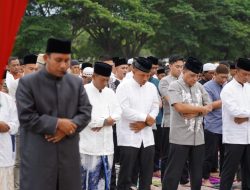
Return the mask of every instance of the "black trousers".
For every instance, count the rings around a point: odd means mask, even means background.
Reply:
[[[160,170],[160,163],[161,147],[161,143],[162,137],[161,139],[162,133],[162,129],[161,125],[156,125],[157,129],[155,130],[153,130],[154,137],[155,143],[155,148],[154,163],[154,172]]]
[[[153,169],[154,158],[155,148],[153,144],[153,146],[145,147],[144,149],[143,144],[140,148],[128,147],[124,146],[120,146],[120,169],[117,188],[119,190],[129,190],[132,183],[133,170],[137,161],[139,168],[139,190],[150,190],[150,186],[152,181]]]
[[[170,128],[168,127],[164,127],[162,128],[161,145],[162,145],[161,148],[161,180],[163,180],[163,178],[165,171],[167,163],[169,150],[169,132]]]
[[[222,170],[221,177],[220,190],[230,190],[232,186],[233,181],[239,165],[241,162],[242,182],[242,190],[250,190],[250,145],[229,144],[224,144],[225,150],[224,158],[224,162]]]
[[[211,132],[207,130],[204,131],[205,135],[205,158],[203,166],[203,178],[205,179],[209,179],[210,173],[212,171],[214,163],[214,155],[217,155],[218,158],[218,149],[220,152],[220,171],[221,171],[224,159],[224,147],[222,144],[222,135]]]
[[[168,157],[169,151],[169,132],[170,128],[168,127],[163,127],[161,133],[162,131],[161,140],[161,181],[163,181],[163,179],[165,171],[167,164]],[[186,161],[184,168],[183,169],[183,170],[180,181],[180,184],[185,184],[189,182],[188,164]]]
[[[114,150],[114,155],[112,168],[111,175],[110,190],[115,190],[117,189],[116,184],[116,175],[115,164],[119,162],[119,147],[117,145],[117,140],[116,125],[115,125],[111,127],[113,128],[113,134]]]
[[[172,144],[170,142],[169,156],[165,173],[163,181],[163,185],[162,190],[177,190],[178,186],[183,170],[185,164],[188,159],[189,163],[190,177],[191,185],[191,189],[194,190],[200,190],[202,181],[202,168],[204,157],[205,145],[193,146],[182,145]]]

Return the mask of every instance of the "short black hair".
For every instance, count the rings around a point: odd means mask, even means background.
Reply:
[[[8,65],[14,60],[18,60],[18,57],[14,56],[10,57],[9,57],[8,61]]]
[[[102,55],[99,57],[99,61],[103,62],[104,61],[109,61],[114,59],[110,56],[108,55]]]
[[[178,61],[184,61],[184,57],[178,54],[174,54],[170,56],[169,59],[169,64],[172,64]]]
[[[229,69],[226,65],[222,64],[219,64],[216,68],[215,72],[218,74],[229,74]]]
[[[218,63],[224,65],[229,68],[230,68],[230,65],[234,63],[233,62],[228,60],[222,60]]]

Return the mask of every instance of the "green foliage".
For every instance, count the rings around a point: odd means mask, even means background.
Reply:
[[[250,35],[250,0],[212,0],[208,1],[192,0],[101,0],[32,0],[29,5],[17,38],[14,54],[21,56],[29,52],[43,52],[45,47],[47,38],[51,36],[69,38],[73,40],[74,57],[78,57],[86,59],[94,59],[98,57],[102,54],[108,54],[114,56],[132,57],[151,52],[157,56],[166,57],[174,53],[179,53],[187,56],[192,55],[207,61],[225,59],[234,59],[241,56],[249,57]]]

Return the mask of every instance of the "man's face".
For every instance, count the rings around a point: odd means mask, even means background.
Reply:
[[[116,71],[115,73],[117,78],[121,80],[125,77],[127,72],[128,72],[128,65],[122,65],[115,67]]]
[[[157,65],[152,64],[152,67],[150,71],[150,77],[154,76],[157,72],[157,70],[159,66]]]
[[[250,77],[250,71],[248,71],[241,69],[237,69],[236,73],[238,82],[243,83],[245,83],[249,81]]]
[[[214,79],[219,85],[223,85],[227,82],[228,78],[228,74],[224,74],[220,73],[221,74],[215,73],[214,78]]]
[[[23,70],[24,72],[23,71],[24,75],[25,75],[35,72],[37,69],[36,64],[27,64],[23,65]]]
[[[113,61],[111,60],[105,60],[107,61],[103,61],[103,62],[108,64],[112,66],[112,73],[115,73],[115,66]]]
[[[88,77],[83,75],[82,78],[83,79],[83,83],[84,85],[90,83],[92,81],[92,77]]]
[[[71,73],[76,75],[80,75],[80,66],[78,65],[74,65],[70,67],[71,71]]]
[[[101,90],[105,88],[108,84],[110,77],[107,77],[100,75],[94,73],[93,76],[93,78],[92,78],[94,86],[99,90]]]
[[[44,59],[46,63],[46,68],[49,73],[57,77],[62,77],[66,74],[68,69],[70,65],[71,56],[70,54],[52,53],[50,54],[46,54],[44,55]]]
[[[187,85],[191,87],[191,86],[195,85],[195,84],[198,80],[199,74],[197,74],[189,70],[185,69],[184,71],[183,69],[183,79]]]
[[[203,73],[204,76],[207,81],[211,80],[212,79],[213,79],[215,73],[214,69],[213,71],[207,71]]]
[[[135,80],[136,80],[138,84],[142,86],[143,85],[148,81],[150,77],[150,73],[146,73],[142,71],[135,68],[134,67],[133,72],[134,76],[133,76]]]
[[[230,74],[233,78],[236,72],[236,69],[230,69]]]
[[[131,72],[132,70],[132,64],[129,64],[128,67],[128,72]]]
[[[162,78],[166,76],[166,74],[164,73],[160,73],[162,74],[157,74],[158,79],[161,80]]]
[[[9,70],[11,74],[18,74],[20,71],[20,63],[18,59],[14,60],[12,60],[9,64]]]
[[[181,60],[179,60],[171,64],[169,64],[170,71],[171,75],[177,78],[180,76],[183,70],[184,62]]]

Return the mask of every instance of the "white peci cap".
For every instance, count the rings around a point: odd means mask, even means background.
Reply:
[[[83,69],[82,75],[86,77],[92,77],[94,69],[90,67],[87,67]]]
[[[206,71],[214,71],[216,69],[216,65],[212,63],[207,63],[203,65],[203,72]]]

